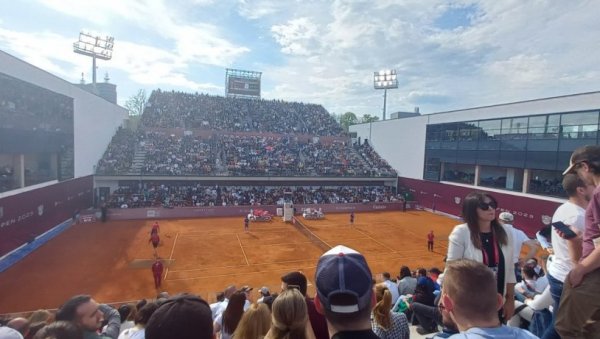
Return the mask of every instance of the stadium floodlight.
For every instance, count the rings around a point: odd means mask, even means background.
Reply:
[[[386,120],[386,112],[387,90],[390,89],[394,89],[398,88],[397,74],[395,69],[388,69],[386,70],[381,70],[377,72],[374,72],[374,87],[376,90],[383,89],[384,91],[383,119]]]
[[[76,53],[91,57],[93,62],[92,69],[92,82],[95,87],[96,84],[96,59],[107,60],[111,60],[114,44],[114,37],[108,36],[103,37],[84,32],[80,32],[78,41],[73,44],[73,51]]]

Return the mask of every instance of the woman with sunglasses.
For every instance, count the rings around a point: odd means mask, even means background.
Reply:
[[[500,317],[504,319],[510,319],[514,312],[514,287],[516,279],[512,261],[513,243],[510,230],[500,224],[496,217],[497,202],[491,195],[480,192],[472,192],[464,200],[462,208],[462,216],[465,223],[455,227],[450,235],[447,259],[448,262],[461,259],[468,259],[480,262],[489,267],[496,275],[498,293],[505,297],[505,302]]]

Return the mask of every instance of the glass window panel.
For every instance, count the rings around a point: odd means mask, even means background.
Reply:
[[[567,197],[562,187],[562,175],[561,171],[531,170],[530,175],[529,188],[528,193],[552,196]]]
[[[444,167],[443,180],[468,184],[474,184],[475,172],[475,165],[458,164],[454,164],[444,163]]]
[[[480,173],[480,186],[511,190],[514,191],[521,191],[523,182],[523,169],[486,166],[481,166]]]
[[[565,126],[568,125],[598,125],[598,110],[593,112],[571,113],[566,113],[562,115],[561,125]]]
[[[498,139],[497,135],[501,133],[501,119],[495,120],[487,120],[479,122],[480,134],[480,139],[485,140],[496,140]]]
[[[573,126],[562,126],[562,138],[567,139],[595,139],[598,129],[597,125],[577,125]]]

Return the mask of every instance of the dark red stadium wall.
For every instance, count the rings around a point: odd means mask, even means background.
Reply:
[[[213,217],[244,216],[250,212],[250,208],[266,210],[275,215],[278,206],[223,206],[201,207],[185,207],[169,209],[167,208],[145,208],[123,209],[110,209],[108,215],[109,220],[161,219],[191,218],[198,217]],[[321,208],[324,213],[348,213],[353,212],[393,211],[402,209],[402,203],[361,203],[359,204],[334,204],[312,205],[295,205],[298,213],[304,208]]]
[[[435,210],[457,216],[461,216],[462,201],[467,194],[476,190],[490,193],[498,202],[500,211],[508,211],[515,216],[514,225],[525,232],[532,238],[537,231],[543,227],[542,216],[552,216],[554,212],[560,203],[556,202],[509,194],[487,191],[483,188],[472,188],[434,182],[399,177],[398,185],[413,190],[414,200],[418,201],[424,208],[432,208],[435,200]],[[434,199],[434,194],[438,195]]]
[[[88,208],[92,205],[93,189],[93,176],[87,176],[62,182],[49,186],[0,199],[0,257],[6,254],[35,237],[47,231],[58,224],[73,216],[74,211]]]

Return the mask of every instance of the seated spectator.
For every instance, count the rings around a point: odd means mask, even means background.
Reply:
[[[141,307],[137,313],[134,319],[134,326],[121,332],[118,339],[143,339],[145,336],[145,329],[151,316],[159,307],[158,303],[154,302],[150,302]]]
[[[166,338],[189,339],[213,339],[213,334],[212,313],[207,302],[195,296],[188,294],[181,294],[170,298],[159,307],[152,315],[149,320],[145,330],[145,338],[150,339],[162,339]]]
[[[390,273],[386,272],[382,273],[383,282],[388,288],[388,289],[391,294],[392,298],[392,305],[395,305],[400,295],[398,291],[398,287],[396,283],[392,281],[391,282],[391,278]]]
[[[308,339],[315,338],[309,321],[305,299],[298,289],[292,288],[283,291],[274,301],[272,307],[272,315],[271,326],[265,338],[270,339]]]
[[[417,279],[413,277],[410,268],[406,266],[401,266],[400,273],[398,277],[398,290],[400,296],[413,295],[415,291],[417,283]]]
[[[54,320],[54,316],[50,311],[42,309],[35,311],[31,313],[28,319],[31,324],[37,323],[40,322],[50,323]]]
[[[435,288],[435,284],[431,278],[427,276],[427,270],[423,268],[419,268],[417,275],[417,284],[413,298],[413,302],[418,303],[425,305],[432,306],[434,305],[435,293],[434,295]]]
[[[131,328],[135,326],[134,321],[136,314],[136,312],[135,305],[131,304],[124,304],[119,307],[118,310],[121,320],[120,333],[121,333],[126,330]]]
[[[14,329],[9,327],[4,326],[0,326],[0,338],[5,339],[23,339],[23,337],[21,333]]]
[[[548,285],[547,277],[544,276],[540,277],[536,271],[533,264],[526,264],[521,270],[522,281],[515,285],[515,299],[522,302],[526,299],[531,299],[536,295],[540,294],[545,290]]]
[[[410,336],[410,332],[407,319],[404,313],[400,313],[392,312],[392,296],[388,286],[384,283],[380,283],[375,286],[375,294],[377,303],[373,309],[371,322],[374,333],[380,338],[408,339]]]
[[[213,319],[215,319],[224,312],[227,307],[229,302],[229,298],[237,291],[235,285],[230,285],[225,289],[223,293],[224,297],[223,301],[215,303],[214,307],[215,308],[211,307],[211,310],[213,314]]]
[[[110,306],[98,303],[88,295],[78,295],[73,297],[60,307],[56,315],[56,321],[69,321],[80,327],[84,333],[85,339],[99,338],[97,339],[108,338],[117,339],[121,323],[119,313]],[[103,320],[107,320],[108,324],[100,336],[97,332],[101,327]]]
[[[224,312],[216,317],[213,327],[215,335],[220,332],[220,339],[229,339],[231,338],[239,323],[244,312],[244,307],[246,300],[246,293],[238,291],[231,296]]]
[[[239,339],[251,339],[264,338],[271,326],[271,312],[268,306],[262,302],[258,304],[252,304],[250,308],[244,313],[233,335],[234,338]]]
[[[262,303],[265,297],[270,296],[270,292],[268,288],[269,287],[263,286],[259,291],[261,297],[257,300],[257,303]]]
[[[358,251],[339,245],[324,253],[319,259],[315,276],[315,281],[317,292],[315,303],[317,310],[325,315],[331,339],[356,338],[375,339],[379,338],[372,330],[370,318],[372,309],[376,302],[373,297],[372,278],[371,271],[364,257]]]
[[[6,326],[14,329],[18,331],[23,337],[27,337],[29,332],[30,326],[30,322],[28,319],[21,317],[11,319]]]
[[[40,329],[35,335],[34,339],[84,339],[83,333],[80,328],[73,323],[68,321],[57,321],[47,325]],[[0,337],[5,338],[1,336]]]
[[[545,310],[550,311],[549,309],[553,302],[549,286],[547,286],[541,294],[536,294],[530,298],[526,298],[523,302],[516,300],[515,303],[515,314],[508,322],[508,326],[516,327],[527,328],[532,320],[533,316],[536,311],[541,311]]]
[[[458,259],[447,263],[439,308],[450,317],[457,326],[461,333],[454,335],[450,338],[511,338],[520,339],[527,338],[532,339],[537,337],[525,330],[504,325],[499,321],[498,312],[503,306],[503,297],[497,290],[497,283],[493,272],[483,264],[474,261],[463,259]]]

